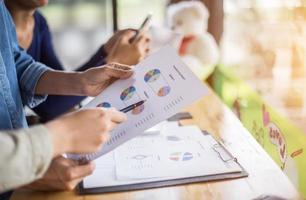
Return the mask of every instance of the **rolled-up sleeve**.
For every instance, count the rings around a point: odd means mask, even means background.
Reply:
[[[44,126],[37,126],[33,128],[10,132],[0,132],[0,193],[4,192],[8,190],[22,186],[42,177],[50,165],[53,153],[53,149],[49,132]]]
[[[43,64],[38,62],[34,61],[31,56],[30,56],[24,51],[19,48],[15,50],[15,57],[16,69],[18,77],[21,94],[24,103],[30,107],[32,108],[36,106],[42,102],[47,98],[47,95],[35,95],[35,92],[37,84],[43,74],[47,71],[52,70]]]
[[[47,95],[35,95],[36,86],[38,82],[41,77],[47,70],[52,70],[43,64],[38,62],[35,62],[33,58],[29,55],[21,48],[19,46],[16,34],[15,26],[14,28],[12,17],[8,16],[8,19],[12,25],[10,32],[9,37],[11,37],[12,45],[12,49],[14,53],[14,58],[19,84],[21,95],[24,104],[25,104],[32,108],[36,106],[40,103],[46,99]]]

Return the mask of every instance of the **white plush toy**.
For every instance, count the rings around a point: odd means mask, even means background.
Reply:
[[[190,68],[200,77],[210,68],[218,63],[219,59],[219,51],[218,46],[216,42],[211,34],[207,32],[208,26],[209,11],[202,2],[196,1],[187,1],[170,5],[167,11],[167,22],[169,27],[176,32],[181,33],[184,37],[180,46],[179,52],[183,59]]]

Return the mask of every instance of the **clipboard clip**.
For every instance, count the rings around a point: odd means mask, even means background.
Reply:
[[[212,148],[219,156],[222,160],[224,162],[229,162],[231,161],[238,162],[237,158],[232,155],[226,148],[225,146],[220,143],[217,143],[213,145]]]

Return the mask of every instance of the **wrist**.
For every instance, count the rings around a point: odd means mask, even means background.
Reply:
[[[118,63],[120,64],[129,65],[128,61],[125,59],[119,56],[109,56],[107,57],[106,58],[106,64]]]
[[[103,45],[101,49],[101,51],[102,49],[105,54],[109,54],[111,49],[109,45],[107,43]]]
[[[47,125],[44,126],[49,130],[50,133],[53,146],[53,157],[56,157],[61,155],[70,151],[71,147],[70,149],[71,144],[69,139],[67,138],[69,134],[65,131],[65,127],[63,123],[61,121],[57,120],[45,124]]]
[[[86,71],[84,72],[78,72],[74,73],[72,78],[71,83],[74,83],[72,87],[72,90],[75,92],[73,93],[79,95],[83,96],[87,96],[86,90],[87,86],[87,84]]]
[[[120,63],[119,60],[118,58],[117,60],[117,58],[110,55],[108,56],[107,56],[105,60],[106,62],[106,64],[115,63]]]
[[[105,58],[110,52],[110,48],[108,46],[107,47],[105,43],[104,46],[103,44],[99,50],[99,52],[103,55],[104,55]]]

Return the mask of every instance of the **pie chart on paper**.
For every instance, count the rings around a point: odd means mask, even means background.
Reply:
[[[175,161],[188,161],[193,159],[193,154],[188,152],[183,153],[181,152],[174,152],[176,153],[172,153],[169,157],[170,160]]]
[[[133,86],[130,87],[126,89],[121,93],[120,98],[122,101],[126,101],[132,98],[133,96],[136,92],[136,88]]]
[[[145,82],[149,83],[152,82],[156,81],[160,76],[161,75],[161,71],[159,69],[156,69],[152,70],[146,73],[144,77]]]

